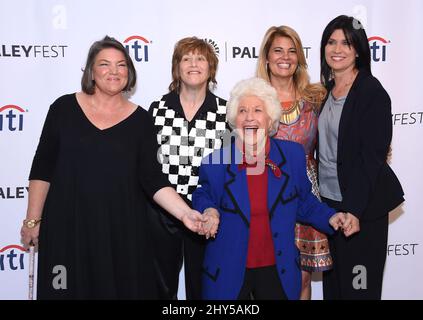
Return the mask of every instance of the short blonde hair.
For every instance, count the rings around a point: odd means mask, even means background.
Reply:
[[[227,107],[226,120],[232,129],[236,129],[235,124],[240,100],[245,97],[254,96],[263,101],[268,115],[272,121],[272,125],[268,135],[273,136],[277,132],[282,111],[276,90],[266,81],[260,78],[256,77],[244,80],[237,83],[232,90],[230,94],[230,97],[227,103]]]

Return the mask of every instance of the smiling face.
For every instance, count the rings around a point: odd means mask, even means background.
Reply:
[[[297,51],[295,47],[294,43],[291,39],[287,37],[277,36],[273,41],[268,53],[267,58],[271,78],[289,78],[293,76],[297,68],[298,64],[298,58]]]
[[[237,131],[237,134],[243,143],[246,151],[260,151],[264,147],[269,131],[271,127],[272,121],[267,112],[264,102],[256,96],[246,96],[240,99],[235,120],[235,127]]]
[[[182,89],[187,88],[199,88],[206,87],[209,76],[209,64],[205,56],[195,51],[183,55],[181,60],[179,64],[179,71],[181,82]]]
[[[328,41],[325,47],[325,57],[326,61],[330,68],[335,72],[340,72],[355,69],[356,51],[353,46],[349,44],[342,29],[338,29],[333,32]]]
[[[119,94],[126,87],[128,80],[128,67],[123,53],[116,49],[112,48],[108,48],[100,51],[97,55],[94,62],[92,76],[95,83],[96,90],[98,90],[111,95]]]

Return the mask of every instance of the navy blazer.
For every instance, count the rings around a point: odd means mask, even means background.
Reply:
[[[239,151],[233,143],[205,157],[200,169],[199,180],[199,186],[193,194],[193,207],[201,212],[210,207],[218,209],[220,216],[220,223],[216,238],[208,241],[203,266],[203,299],[237,299],[244,280],[249,236],[250,208],[246,170],[239,169],[235,159],[242,159]],[[328,221],[335,211],[319,201],[311,192],[311,185],[306,172],[306,158],[302,145],[294,142],[271,139],[269,157],[281,170],[282,176],[278,179],[268,167],[268,197],[267,201],[270,224],[274,246],[278,275],[285,293],[289,299],[298,299],[301,291],[301,273],[299,263],[299,253],[295,243],[295,225],[297,221],[310,224],[323,232],[331,234],[333,230]]]
[[[363,220],[371,220],[387,214],[404,200],[401,184],[387,162],[387,155],[392,137],[391,99],[379,81],[367,71],[360,70],[347,96],[341,115],[339,126],[337,148],[337,170],[342,200],[340,207],[343,211],[351,213]],[[328,87],[329,93],[335,83],[331,82]],[[322,109],[326,106],[324,101]]]

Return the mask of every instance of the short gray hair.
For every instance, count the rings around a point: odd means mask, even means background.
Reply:
[[[240,101],[242,98],[250,96],[255,96],[264,102],[266,111],[272,121],[272,125],[268,135],[273,136],[278,130],[279,122],[282,112],[280,102],[276,90],[266,81],[260,78],[256,77],[244,80],[237,83],[230,93],[230,97],[227,103],[227,108],[226,119],[231,128],[235,130],[235,122]]]

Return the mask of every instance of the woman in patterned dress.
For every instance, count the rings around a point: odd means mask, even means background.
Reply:
[[[282,110],[282,114],[278,131],[275,137],[280,139],[294,141],[303,145],[307,159],[307,172],[313,188],[313,193],[319,197],[317,181],[316,164],[314,153],[316,144],[318,113],[321,103],[327,92],[321,84],[310,84],[306,61],[301,41],[296,31],[287,26],[272,26],[266,33],[262,42],[257,67],[257,76],[266,80],[277,90]],[[296,238],[296,244],[301,253],[302,285],[301,299],[308,301],[311,297],[311,272],[321,272],[332,268],[332,260],[329,250],[327,237],[310,226],[297,223],[295,232]]]

